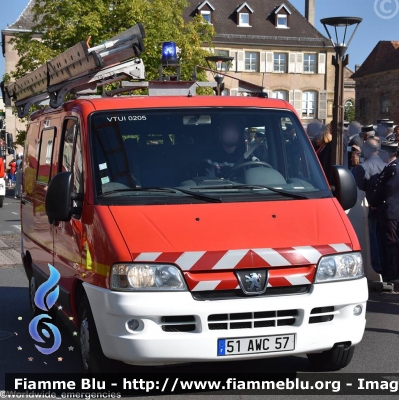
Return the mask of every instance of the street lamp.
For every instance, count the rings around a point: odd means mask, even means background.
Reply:
[[[205,59],[212,74],[215,80],[217,85],[216,90],[216,94],[220,96],[224,89],[224,84],[223,82],[224,78],[223,74],[227,73],[232,62],[234,58],[227,56],[209,56],[204,58]]]
[[[328,36],[334,47],[336,55],[332,59],[332,63],[335,67],[334,103],[333,111],[332,132],[332,163],[336,165],[343,165],[343,141],[344,119],[344,106],[343,102],[344,92],[344,68],[349,64],[349,56],[345,55],[346,51],[354,36],[362,19],[357,17],[332,17],[319,20],[323,24]],[[356,25],[348,41],[347,36],[348,26]],[[335,31],[335,41],[332,37],[327,26],[333,27]],[[342,39],[339,39],[338,28],[340,29]]]

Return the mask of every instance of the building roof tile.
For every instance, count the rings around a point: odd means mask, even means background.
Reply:
[[[389,71],[399,69],[399,41],[379,41],[366,59],[360,67],[352,76],[353,80],[364,76],[376,73]]]
[[[5,31],[9,30],[14,31],[28,31],[32,29],[32,28],[35,24],[33,20],[34,16],[33,11],[33,7],[36,1],[37,0],[29,0],[28,4],[27,5],[15,22],[7,26],[8,27],[2,30]]]
[[[213,40],[214,44],[258,45],[269,46],[320,47],[332,47],[330,40],[324,36],[287,0],[248,0],[247,2],[254,11],[251,17],[251,27],[241,27],[237,26],[236,14],[237,4],[240,5],[245,2],[235,3],[230,0],[212,0],[212,5],[216,8],[213,12],[212,19],[216,34]],[[274,20],[275,16],[275,12],[283,3],[291,12],[289,19],[289,29],[276,28]],[[188,21],[196,15],[197,6],[202,3],[197,0],[189,0],[189,5],[185,10],[183,15],[184,19]]]
[[[274,46],[301,47],[332,47],[331,42],[324,36],[311,24],[306,19],[288,0],[251,0],[247,1],[248,4],[254,11],[251,18],[251,27],[241,27],[237,26],[236,15],[236,9],[246,1],[243,1],[237,5],[229,0],[212,0],[211,4],[215,9],[212,20],[216,33],[214,40],[214,44]],[[34,25],[33,18],[33,6],[37,0],[29,0],[28,4],[16,21],[2,31],[24,31],[31,30]],[[274,21],[275,15],[275,11],[284,4],[291,12],[288,29],[282,29],[276,28]],[[189,0],[189,5],[184,11],[183,17],[189,21],[196,13],[197,8],[205,1],[193,0]]]

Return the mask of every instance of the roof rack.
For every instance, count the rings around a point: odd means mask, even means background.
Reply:
[[[143,38],[145,38],[145,32],[143,26],[139,23],[98,46],[90,48],[86,42],[82,41],[37,69],[14,82],[9,83],[1,82],[1,89],[5,105],[10,106],[14,102],[18,112],[18,116],[22,118],[28,115],[30,107],[35,104],[50,98],[50,107],[57,108],[62,104],[66,95],[88,89],[95,89],[100,86],[117,81],[127,77],[138,80],[145,80],[145,67],[139,56],[144,50]]]

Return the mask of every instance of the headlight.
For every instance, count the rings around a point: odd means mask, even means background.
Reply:
[[[188,290],[180,270],[176,267],[172,265],[140,264],[117,264],[112,267],[111,276],[111,289],[115,290],[128,291],[183,291]]]
[[[315,283],[331,281],[354,279],[359,278],[364,276],[363,266],[361,253],[357,252],[323,257],[319,261],[316,274]]]

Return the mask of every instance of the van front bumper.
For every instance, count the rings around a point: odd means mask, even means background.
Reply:
[[[347,342],[353,346],[361,341],[365,328],[365,316],[368,293],[366,277],[356,280],[312,285],[309,293],[300,295],[267,297],[250,297],[231,300],[195,301],[189,292],[120,292],[112,291],[85,283],[84,285],[91,307],[104,354],[109,358],[137,365],[155,365],[194,362],[239,360],[294,355],[329,350],[337,343]],[[218,339],[291,334],[295,334],[295,351],[217,356]],[[253,322],[250,328],[220,329],[209,329],[208,320],[209,315],[284,311],[285,310],[296,310],[295,324],[286,326],[254,327]],[[191,332],[168,331],[168,321],[179,321],[176,316],[193,316],[195,327],[191,326]],[[313,318],[310,324],[311,311],[317,308],[324,308],[317,310],[319,314],[327,311],[329,318]],[[130,331],[127,322],[132,319],[140,321],[137,331]],[[363,308],[360,315],[354,315],[354,308],[359,305]]]

